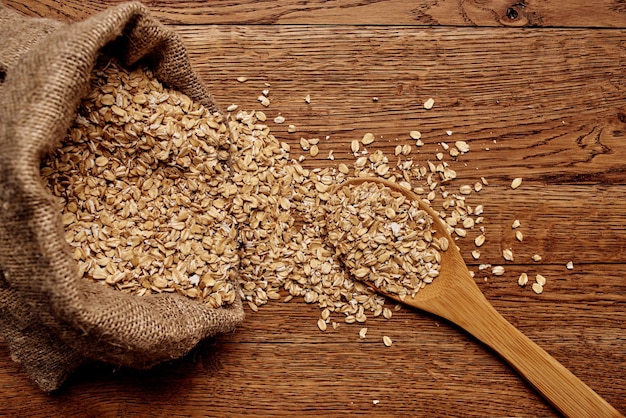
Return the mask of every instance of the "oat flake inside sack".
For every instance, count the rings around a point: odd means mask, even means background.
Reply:
[[[45,19],[26,18],[0,5],[0,186],[0,342],[9,346],[13,360],[21,363],[30,377],[45,391],[56,390],[77,367],[87,361],[102,361],[116,365],[144,368],[184,355],[201,340],[219,333],[232,331],[243,318],[243,311],[239,300],[229,306],[216,309],[177,294],[153,294],[140,297],[123,293],[80,278],[69,245],[65,242],[62,221],[57,201],[45,188],[40,175],[40,163],[45,155],[58,147],[73,119],[79,102],[88,92],[91,73],[103,49],[114,52],[116,58],[126,65],[142,63],[148,66],[157,79],[182,92],[212,111],[218,110],[210,94],[191,68],[186,51],[179,37],[152,18],[144,7],[137,3],[127,3],[109,9],[84,21],[68,25]]]

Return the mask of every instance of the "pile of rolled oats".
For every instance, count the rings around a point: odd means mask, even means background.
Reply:
[[[341,260],[352,275],[356,278],[374,286],[387,294],[397,295],[402,301],[408,296],[414,297],[420,289],[431,283],[439,274],[441,259],[441,252],[448,249],[449,243],[447,238],[435,236],[436,232],[433,228],[433,219],[428,212],[420,208],[419,203],[380,183],[367,182],[355,185],[351,184],[339,188],[327,204],[327,234],[329,242],[334,245]]]
[[[376,294],[361,283],[353,280],[334,255],[334,251],[325,241],[325,203],[329,200],[331,186],[345,181],[346,175],[336,168],[307,169],[290,157],[290,147],[276,139],[271,133],[264,112],[238,112],[233,123],[233,143],[238,149],[233,162],[233,179],[239,193],[234,202],[233,213],[238,222],[241,260],[240,277],[242,297],[253,312],[270,300],[289,301],[294,298],[302,298],[304,302],[317,304],[322,311],[318,326],[324,331],[329,323],[336,328],[339,324],[332,319],[332,312],[343,316],[345,322],[365,322],[367,314],[391,316],[391,310],[384,307],[384,298]]]
[[[229,180],[230,143],[226,123],[219,114],[212,114],[186,96],[159,83],[150,72],[139,69],[128,72],[112,61],[95,73],[90,94],[81,103],[78,114],[61,147],[44,161],[41,174],[52,193],[59,198],[66,235],[81,275],[123,291],[142,295],[148,292],[177,292],[216,307],[234,302],[237,290],[234,279],[239,267],[237,231],[230,212],[237,189]]]
[[[67,239],[83,277],[138,295],[157,292],[176,292],[216,307],[234,302],[237,291],[252,311],[273,300],[287,302],[295,298],[320,307],[319,329],[337,328],[340,322],[364,323],[368,316],[391,318],[392,312],[383,298],[360,281],[375,274],[386,273],[372,283],[401,295],[413,295],[437,276],[441,252],[453,244],[431,235],[432,219],[408,200],[383,190],[362,192],[377,194],[375,199],[345,197],[345,193],[362,193],[361,189],[344,190],[336,195],[331,191],[350,177],[377,177],[392,181],[412,191],[431,204],[455,239],[464,238],[471,230],[477,248],[471,253],[475,260],[481,258],[479,249],[486,241],[482,205],[470,206],[466,197],[488,185],[485,178],[455,187],[456,175],[445,155],[453,162],[471,149],[465,141],[441,142],[433,159],[419,165],[411,152],[424,146],[420,131],[409,131],[405,143],[388,156],[376,147],[376,138],[371,132],[349,144],[355,162],[308,169],[301,164],[307,159],[334,159],[332,150],[324,157],[320,152],[320,138],[300,138],[298,151],[273,136],[264,111],[239,111],[229,115],[212,114],[183,94],[160,84],[148,70],[127,70],[112,61],[95,73],[91,94],[82,101],[77,116],[61,147],[43,162],[41,173],[47,186],[59,200]],[[372,271],[373,259],[388,266],[388,271]],[[370,253],[361,252],[364,239],[376,243]],[[290,135],[298,131],[294,125],[288,125]],[[360,335],[364,339],[368,328],[361,328]],[[227,111],[235,112],[239,106],[231,105]],[[415,273],[401,276],[396,270]],[[266,84],[262,97],[270,95]],[[394,252],[403,253],[403,257],[390,256]],[[336,249],[327,242],[341,243]]]
[[[392,181],[413,191],[429,202],[441,204],[439,215],[444,219],[449,231],[457,237],[466,236],[466,229],[482,229],[482,208],[466,204],[467,193],[446,190],[446,186],[457,177],[449,164],[441,159],[422,165],[411,159],[411,147],[402,147],[392,156],[385,155],[381,150],[369,151],[368,147],[375,147],[375,137],[369,132],[350,146],[355,158],[353,165],[343,163],[314,169],[305,168],[301,163],[308,158],[333,160],[333,152],[323,157],[311,146],[321,143],[319,138],[301,139],[299,150],[277,139],[271,132],[265,113],[260,111],[242,112],[234,114],[233,129],[233,143],[238,149],[233,166],[233,178],[239,192],[233,208],[238,224],[241,242],[241,289],[243,298],[253,312],[271,300],[291,301],[295,297],[319,306],[322,312],[317,324],[322,332],[330,326],[337,328],[341,322],[352,323],[364,323],[369,316],[390,318],[394,310],[386,305],[386,300],[363,283],[337,255],[327,236],[332,231],[327,223],[328,214],[333,212],[333,188],[351,177],[377,177]],[[459,141],[458,146],[446,146],[450,154],[459,155],[470,150],[466,143]],[[414,289],[408,289],[411,295],[418,286],[416,281]],[[416,141],[416,148],[424,145]],[[429,269],[432,276],[436,268]],[[452,245],[436,242],[441,246]]]

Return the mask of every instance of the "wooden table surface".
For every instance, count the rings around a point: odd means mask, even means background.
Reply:
[[[327,1],[265,0],[195,1],[151,0],[145,2],[159,19],[182,35],[196,69],[222,105],[238,104],[242,110],[262,109],[256,97],[270,83],[272,104],[265,111],[271,119],[281,113],[289,122],[270,126],[279,139],[291,144],[297,157],[299,137],[331,137],[320,144],[320,156],[303,162],[308,168],[354,161],[348,143],[369,131],[377,135],[376,148],[392,156],[396,144],[414,144],[407,132],[419,129],[426,145],[416,159],[426,158],[439,142],[468,141],[472,150],[453,163],[459,178],[471,184],[484,176],[490,185],[470,199],[485,206],[485,225],[488,238],[479,261],[472,260],[473,238],[457,241],[482,291],[501,314],[622,412],[626,411],[626,5],[621,0],[523,1],[477,1],[335,0]],[[0,344],[0,415],[19,416],[340,416],[558,416],[556,411],[489,349],[455,326],[432,316],[403,308],[390,319],[368,319],[368,338],[360,340],[358,325],[343,324],[336,330],[318,331],[319,308],[295,300],[289,303],[271,303],[248,315],[236,332],[205,342],[185,358],[144,372],[94,365],[83,368],[57,393],[41,394]],[[80,20],[119,1],[47,0],[3,0],[7,5],[30,16],[44,16],[66,21]],[[549,278],[543,295],[516,285],[521,272]],[[504,276],[493,276],[477,264],[505,265]],[[521,220],[524,242],[514,241],[513,220]],[[514,247],[515,262],[504,262],[501,250]],[[430,97],[435,98],[435,108],[426,112],[421,104]],[[509,185],[514,177],[523,177],[522,187],[513,191]],[[395,342],[387,349],[380,340],[386,334]],[[287,133],[287,124],[297,125],[297,134]],[[531,261],[533,253],[543,256],[540,262]],[[249,78],[245,84],[235,81],[240,75]],[[332,148],[335,161],[324,159]]]

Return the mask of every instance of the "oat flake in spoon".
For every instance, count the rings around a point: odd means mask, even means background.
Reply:
[[[356,278],[370,284],[386,293],[397,295],[401,301],[408,296],[415,296],[419,290],[434,280],[439,274],[441,258],[440,252],[447,250],[450,241],[445,237],[438,237],[432,227],[433,219],[430,214],[419,207],[419,203],[380,183],[365,182],[358,184],[342,187],[332,194],[327,206],[327,219],[328,239],[334,243],[337,254],[351,274]]]

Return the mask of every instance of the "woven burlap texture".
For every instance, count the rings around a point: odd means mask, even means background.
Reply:
[[[117,365],[144,368],[184,355],[203,339],[216,334],[232,331],[244,317],[240,300],[228,308],[211,309],[197,302],[178,295],[162,294],[138,297],[122,293],[78,277],[77,268],[65,239],[58,203],[45,189],[39,174],[41,158],[59,145],[74,117],[78,104],[88,91],[91,72],[100,54],[106,50],[128,66],[141,61],[150,67],[159,80],[185,93],[214,111],[218,110],[211,95],[191,67],[185,47],[178,36],[151,17],[146,8],[137,3],[126,3],[106,10],[81,22],[65,24],[44,19],[26,18],[0,5],[0,164],[0,338],[10,349],[12,358],[21,364],[32,379],[45,391],[57,389],[78,366],[89,360],[103,361]]]

